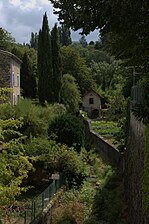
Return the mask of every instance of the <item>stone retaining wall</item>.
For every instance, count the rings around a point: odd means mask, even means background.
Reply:
[[[128,138],[126,150],[124,154],[122,155],[112,146],[107,142],[100,136],[92,131],[90,122],[84,120],[86,136],[95,147],[103,156],[107,160],[111,163],[110,164],[116,167],[120,170],[123,175],[124,188],[126,200],[127,208],[125,212],[128,220],[128,224],[149,224],[149,212],[143,210],[142,201],[142,186],[144,167],[144,149],[145,141],[144,130],[145,128],[143,122],[138,120],[132,112],[130,115],[130,125]]]
[[[118,168],[119,169],[123,169],[123,164],[122,159],[123,161],[122,157],[117,149],[110,144],[105,140],[104,141],[103,137],[94,132],[91,127],[90,121],[88,121],[84,120],[85,129],[86,137],[89,141],[94,146],[96,150],[100,152],[104,159],[108,161],[111,165]]]
[[[125,159],[124,180],[124,186],[125,192],[128,208],[128,224],[149,224],[149,213],[143,211],[142,200],[142,186],[144,167],[144,145],[145,141],[144,130],[144,125],[142,121],[138,121],[135,116],[131,112],[130,119],[130,125],[128,141],[127,145],[127,149],[125,153]]]

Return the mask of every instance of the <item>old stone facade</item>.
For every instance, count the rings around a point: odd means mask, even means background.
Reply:
[[[87,112],[89,116],[93,115],[97,113],[97,115],[100,115],[101,113],[101,96],[93,90],[92,90],[88,92],[84,95],[83,99],[82,108],[82,109]]]
[[[21,60],[14,55],[9,52],[8,52],[1,50],[0,51],[0,88],[12,88],[12,91],[10,99],[12,104],[14,105],[17,104],[18,101],[20,97],[20,70]]]

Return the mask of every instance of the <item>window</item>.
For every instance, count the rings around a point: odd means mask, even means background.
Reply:
[[[94,104],[94,98],[89,98],[89,104]]]
[[[19,87],[20,86],[20,82],[19,75],[17,75],[17,86]]]
[[[14,78],[15,80],[14,73],[14,72],[12,72],[12,88],[14,86],[15,82],[15,81]]]

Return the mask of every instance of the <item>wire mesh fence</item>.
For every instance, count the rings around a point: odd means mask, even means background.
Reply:
[[[32,199],[32,202],[30,208],[29,208],[24,212],[20,214],[20,217],[22,217],[22,222],[20,223],[26,224],[30,224],[43,210],[47,205],[51,199],[54,194],[55,194],[58,189],[62,187],[65,183],[65,176],[62,174],[61,173],[58,180],[53,180],[53,181],[41,194],[36,197]]]

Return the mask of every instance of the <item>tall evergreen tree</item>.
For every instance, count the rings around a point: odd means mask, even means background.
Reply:
[[[86,40],[85,35],[82,35],[82,36],[79,41],[83,48],[84,47],[85,48],[88,44]]]
[[[31,33],[30,46],[36,50],[37,50],[38,46],[38,34],[35,32],[34,34],[33,32]]]
[[[59,35],[57,26],[56,23],[51,32],[52,53],[52,58],[53,74],[53,81],[52,79],[53,87],[53,102],[59,102],[59,95],[61,86],[62,74],[62,63],[61,59],[60,50]]]
[[[25,52],[22,59],[21,69],[20,74],[21,72],[20,81],[20,85],[22,89],[22,93],[23,97],[31,98],[35,98],[36,96],[36,77],[35,79],[33,72],[32,74],[32,69],[30,61],[28,56],[26,52]]]
[[[48,21],[46,13],[45,14],[43,17],[43,21],[42,28],[39,32],[38,49],[38,76],[39,74],[38,86],[39,102],[42,104],[44,104],[47,99],[47,102],[51,102],[53,101],[52,84],[51,80],[53,80],[52,63],[51,41],[51,37],[50,37]]]
[[[71,44],[72,42],[71,38],[71,34],[70,30],[66,25],[62,24],[62,26],[58,28],[59,32],[60,42],[62,46],[67,46]]]

